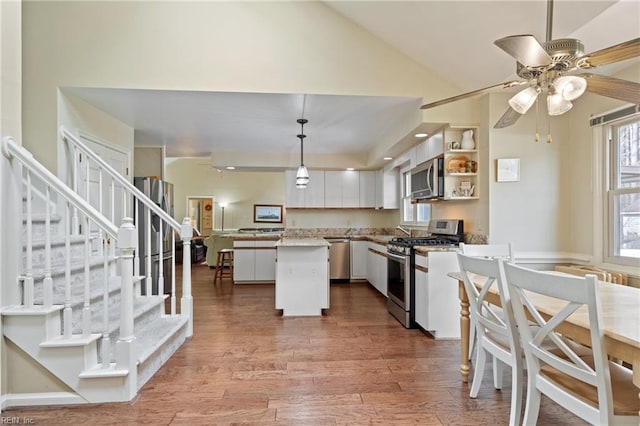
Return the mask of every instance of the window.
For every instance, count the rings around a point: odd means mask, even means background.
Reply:
[[[400,171],[402,178],[402,207],[401,211],[403,224],[416,225],[426,225],[430,220],[430,209],[431,205],[427,203],[412,204],[411,199],[411,175],[410,168],[408,167]]]
[[[627,263],[631,260],[640,260],[640,115],[636,114],[632,118],[612,124],[608,129],[608,150],[609,176],[607,188],[607,249],[609,260],[616,263]]]

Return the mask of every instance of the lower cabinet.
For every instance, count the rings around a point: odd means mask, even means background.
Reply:
[[[274,282],[276,274],[276,254],[275,241],[270,240],[266,241],[234,241],[234,282],[238,283],[249,282]]]
[[[367,257],[369,242],[365,241],[356,241],[352,240],[350,244],[351,254],[350,258],[351,260],[351,279],[367,279]]]
[[[386,246],[375,243],[369,243],[367,255],[367,280],[382,294],[386,297],[387,295],[387,265]]]
[[[417,253],[415,259],[415,320],[423,329],[428,330],[428,325],[428,277],[427,273],[428,269],[428,257]]]
[[[460,305],[458,297],[458,284],[456,280],[448,276],[448,272],[459,271],[456,251],[432,251],[426,256],[416,255],[415,282],[415,320],[423,329],[429,332],[436,338],[456,339],[460,337],[460,327],[459,319]]]

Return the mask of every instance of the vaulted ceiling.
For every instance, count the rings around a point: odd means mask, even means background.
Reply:
[[[250,152],[258,147],[265,152],[295,152],[300,144],[291,131],[291,117],[298,117],[303,106],[307,118],[313,122],[313,133],[308,140],[319,139],[332,143],[310,144],[304,150],[322,154],[365,152],[404,117],[417,114],[422,103],[437,100],[406,97],[381,97],[201,92],[191,92],[90,88],[64,88],[70,93],[94,105],[136,129],[136,143],[144,144],[145,140],[161,141],[167,146],[167,156],[207,156],[214,140],[218,151]],[[545,1],[325,1],[329,7],[422,65],[437,76],[450,81],[463,92],[495,84],[515,78],[515,61],[492,43],[495,39],[514,34],[533,34],[540,42],[545,40],[547,5]],[[555,0],[553,38],[572,37],[581,39],[588,53],[640,36],[640,1],[601,1]],[[601,74],[613,73],[615,66],[598,69]]]

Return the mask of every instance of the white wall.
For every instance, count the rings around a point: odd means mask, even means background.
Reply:
[[[21,123],[22,115],[22,99],[21,94],[22,74],[22,51],[21,47],[22,39],[22,20],[21,1],[8,2],[2,1],[0,5],[0,137],[13,136],[18,144],[22,143]],[[19,200],[19,196],[16,192],[16,183],[11,172],[9,162],[3,156],[0,160],[0,202],[2,206],[0,210],[0,285],[2,286],[0,294],[0,307],[5,303],[11,303],[5,298],[9,285],[13,284],[18,273],[19,257],[20,253],[16,249],[16,241],[21,241],[19,222],[21,218],[12,208],[17,207],[10,200]],[[7,391],[7,374],[6,347],[3,340],[0,349],[0,379],[1,387],[0,394],[4,395]],[[4,234],[3,229],[9,232]]]
[[[62,91],[58,91],[57,114],[57,126],[65,126],[69,131],[78,136],[78,131],[81,130],[95,137],[111,146],[116,147],[125,152],[129,153],[130,161],[133,159],[134,129],[100,110],[83,100],[72,95],[66,94]],[[58,170],[64,170],[66,166],[65,162],[65,158],[62,154],[64,150],[63,142],[60,139],[58,150],[59,154],[57,160],[58,166]],[[133,175],[129,173],[130,178]]]
[[[423,67],[340,16],[320,2],[25,2],[24,7],[24,101],[25,105],[24,130],[27,147],[52,170],[56,166],[51,154],[55,139],[56,113],[55,93],[58,86],[73,86],[255,92],[414,96],[438,97],[457,93],[456,88],[426,71]]]

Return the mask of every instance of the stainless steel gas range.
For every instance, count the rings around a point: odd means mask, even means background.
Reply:
[[[394,238],[387,244],[387,257],[388,271],[387,282],[388,310],[406,328],[415,328],[415,278],[414,274],[415,260],[415,246],[445,247],[456,247],[463,239],[463,220],[432,220],[429,224],[430,237],[409,238],[403,237]]]

